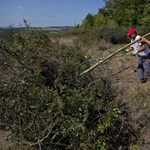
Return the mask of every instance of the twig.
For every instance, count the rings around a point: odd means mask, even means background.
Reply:
[[[4,46],[5,47],[0,46],[0,47],[2,50],[7,52],[7,53],[13,57],[14,57],[23,65],[25,64],[22,62],[17,54],[18,53],[12,52],[14,51],[9,50]]]
[[[111,76],[115,76],[120,73],[130,68],[131,67],[135,66],[133,65],[131,65],[118,71],[107,76],[104,78],[109,78]],[[88,84],[89,87],[90,85],[95,83],[103,79],[100,79],[102,78],[99,79],[94,81]]]
[[[130,68],[131,67],[135,66],[133,65],[131,65],[118,71],[107,76],[105,77],[108,78],[111,76],[115,76],[120,73]]]
[[[22,62],[17,54],[17,53],[7,49],[5,46],[3,48],[0,44],[0,49],[6,52],[11,56],[17,59],[19,63],[25,67],[25,68],[29,70],[33,73],[34,73],[34,70],[30,68],[26,65],[24,64],[26,63]],[[5,56],[7,57],[8,56],[4,55]],[[2,51],[2,53],[3,53],[3,52]]]
[[[45,136],[41,139],[38,139],[38,141],[34,143],[26,141],[22,142],[22,144],[27,144],[31,146],[39,145],[37,146],[39,146],[39,150],[43,150],[42,149],[41,145],[46,138],[48,138],[52,131],[54,126],[56,125],[54,125],[50,128],[49,132],[45,135],[47,136]]]

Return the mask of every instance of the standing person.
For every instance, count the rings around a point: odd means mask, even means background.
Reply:
[[[129,47],[126,51],[132,51],[133,49],[133,53],[137,55],[137,74],[138,80],[142,83],[144,83],[146,81],[144,77],[145,73],[146,75],[148,80],[150,80],[150,65],[149,61],[150,55],[150,49],[149,49],[147,44],[145,43],[141,43],[137,42],[135,43]],[[132,42],[140,38],[141,38],[138,34],[137,36],[137,32],[135,28],[132,28],[128,30],[127,37],[128,35],[131,39],[131,43]]]

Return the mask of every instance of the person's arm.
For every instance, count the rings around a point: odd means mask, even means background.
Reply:
[[[129,52],[135,49],[132,48],[134,47],[129,47],[128,50]]]
[[[141,37],[141,38],[140,42],[143,43],[148,43],[146,44],[150,45],[150,41],[145,38]]]
[[[146,48],[144,44],[142,44],[138,50],[137,53],[141,52],[142,51],[146,49],[144,48]]]

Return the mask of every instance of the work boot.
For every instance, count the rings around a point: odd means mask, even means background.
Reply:
[[[145,83],[147,81],[145,79],[141,79],[140,82],[141,83]]]

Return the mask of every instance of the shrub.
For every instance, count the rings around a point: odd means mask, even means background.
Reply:
[[[10,128],[17,137],[23,147],[25,143],[31,149],[55,149],[59,150],[66,149],[86,149],[90,148],[97,149],[119,149],[120,146],[129,146],[131,140],[135,138],[132,132],[132,127],[129,123],[127,115],[123,121],[121,117],[126,115],[126,111],[122,111],[120,106],[113,100],[115,99],[111,85],[111,84],[100,76],[100,80],[91,86],[90,82],[94,81],[94,76],[90,73],[84,76],[79,76],[78,74],[89,66],[88,62],[87,62],[81,49],[69,48],[65,46],[61,46],[49,40],[49,36],[42,33],[39,33],[28,31],[21,36],[26,44],[26,48],[22,47],[19,51],[20,53],[24,49],[23,54],[17,57],[23,64],[16,61],[15,57],[10,57],[11,65],[5,66],[1,66],[3,73],[3,81],[1,85],[0,114],[0,122],[5,126],[9,126]],[[5,44],[11,45],[13,44],[13,40],[11,41],[5,41]],[[4,47],[3,53],[8,55],[8,51]],[[39,47],[35,47],[37,43]],[[14,38],[18,41],[18,38]]]

